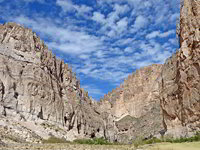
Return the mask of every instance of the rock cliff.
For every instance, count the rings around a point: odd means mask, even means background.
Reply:
[[[161,105],[163,112],[164,122],[166,125],[169,134],[171,134],[174,136],[189,136],[195,132],[200,130],[200,75],[200,38],[200,0],[185,0],[183,6],[181,7],[180,24],[180,50],[175,53],[172,57],[167,60],[163,67],[160,80],[160,91]]]
[[[86,137],[103,136],[104,130],[104,124],[96,108],[96,104],[92,101],[84,90],[80,88],[80,84],[70,68],[62,61],[58,59],[50,52],[45,44],[31,30],[14,23],[7,23],[0,26],[0,104],[1,126],[8,126],[17,127],[12,124],[20,124],[19,128],[23,127],[35,132],[37,128],[41,130],[38,134],[41,138],[48,138],[50,132],[55,136],[62,136],[68,140],[72,140],[76,138]],[[50,130],[49,126],[59,126],[61,131],[57,133],[52,127]],[[5,122],[7,118],[11,122]],[[40,124],[38,125],[33,126],[38,123]]]
[[[131,75],[129,75],[127,79],[119,87],[115,89],[111,92],[104,96],[104,98],[100,103],[101,109],[106,111],[108,113],[107,124],[111,125],[106,130],[114,130],[110,133],[116,133],[113,135],[109,135],[111,140],[116,140],[120,142],[127,142],[132,140],[136,138],[146,138],[150,137],[154,135],[159,135],[159,131],[163,130],[161,110],[160,108],[159,89],[159,85],[157,80],[161,72],[162,65],[154,65],[156,64],[150,66],[142,68]]]
[[[198,131],[200,131],[200,61],[199,63],[200,55],[200,0],[184,0],[181,5],[180,18],[180,27],[178,32],[180,41],[180,49],[171,57],[167,59],[164,65],[154,65],[140,69],[128,77],[120,86],[109,93],[101,100],[101,105],[106,111],[108,115],[107,121],[110,126],[106,129],[109,130],[116,134],[110,134],[111,139],[119,141],[124,141],[136,138],[148,138],[152,136],[161,136],[163,135],[175,137],[184,137],[191,136]]]

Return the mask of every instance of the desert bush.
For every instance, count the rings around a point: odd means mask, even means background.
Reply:
[[[160,143],[163,142],[162,139],[160,139],[153,137],[152,139],[144,140],[143,143],[146,144]]]
[[[159,143],[163,142],[176,143],[192,142],[195,142],[200,141],[200,132],[197,132],[194,136],[190,137],[184,137],[178,138],[166,137],[162,139],[157,139],[159,138],[154,137],[150,139],[145,140],[139,139],[135,140],[133,143],[136,148],[142,145],[149,144]]]
[[[194,136],[190,137],[184,137],[173,139],[174,138],[168,139],[165,140],[166,142],[175,143],[192,142],[195,142],[200,141],[200,132],[197,132]]]
[[[136,146],[136,148],[142,145],[148,144],[161,143],[162,141],[162,140],[155,137],[153,137],[153,138],[145,140],[143,139],[138,139],[133,142],[135,148]]]
[[[108,141],[103,138],[95,138],[93,139],[77,139],[73,141],[74,143],[81,144],[98,145],[111,145],[115,144]]]
[[[69,141],[68,141],[63,138],[59,138],[52,136],[46,140],[43,140],[42,143],[69,143]]]

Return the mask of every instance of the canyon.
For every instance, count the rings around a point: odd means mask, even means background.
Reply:
[[[43,139],[47,139],[53,136],[71,141],[76,139],[91,138],[104,138],[112,142],[128,143],[138,138],[147,139],[154,137],[159,138],[163,136],[178,137],[190,137],[200,130],[200,53],[200,1],[196,0],[185,0],[180,12],[180,31],[178,31],[180,39],[180,48],[163,64],[154,64],[140,69],[128,76],[121,85],[107,94],[98,102],[93,100],[88,96],[88,92],[83,89],[69,65],[56,58],[40,38],[30,29],[24,27],[16,23],[6,23],[0,26],[0,143],[21,142],[40,143]]]

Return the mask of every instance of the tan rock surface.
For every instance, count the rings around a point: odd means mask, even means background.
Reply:
[[[163,134],[167,131],[167,135],[176,137],[185,136],[190,136],[200,130],[200,92],[199,94],[200,86],[200,52],[200,0],[185,0],[181,8],[180,21],[180,27],[178,33],[180,36],[180,50],[167,59],[166,63],[162,66],[156,65],[150,66],[139,70],[134,74],[129,76],[127,80],[118,88],[107,94],[101,102],[102,107],[105,108],[110,117],[107,122],[113,122],[109,124],[113,129],[114,127],[115,135],[112,139],[122,140],[129,138],[133,138],[137,136],[147,137],[153,135],[158,136],[157,132]],[[112,128],[111,127],[106,129],[108,130]]]
[[[108,119],[108,122],[112,127],[111,129],[115,128],[115,137],[110,138],[122,142],[133,139],[139,137],[144,137],[142,138],[148,137],[152,135],[159,134],[159,131],[163,129],[162,126],[162,119],[160,107],[159,92],[159,88],[157,80],[156,80],[159,76],[161,71],[162,65],[150,65],[152,66],[145,67],[137,71],[131,75],[117,88],[111,92],[107,94],[101,102],[101,110],[106,110],[112,119]],[[113,124],[109,122],[114,122]],[[109,132],[108,135],[109,137]]]
[[[166,62],[163,67],[161,77],[160,85],[161,105],[163,110],[164,120],[169,134],[176,136],[188,136],[193,133],[200,130],[200,92],[199,94],[200,86],[200,61],[199,63],[200,55],[200,0],[185,0],[182,9],[181,7],[180,24],[180,50],[170,58]]]
[[[98,137],[103,136],[104,128],[103,120],[101,118],[92,101],[84,90],[80,88],[80,84],[70,68],[62,61],[58,59],[49,51],[47,47],[31,30],[14,23],[8,23],[4,25],[0,25],[0,101],[0,113],[3,117],[7,117],[8,119],[13,120],[22,126],[27,128],[43,138],[47,138],[49,133],[61,137],[65,137],[68,141],[77,138],[96,136]],[[41,127],[41,124],[46,124],[50,126],[52,125],[61,126],[62,131],[58,132],[48,127]],[[39,124],[34,127],[30,122]]]

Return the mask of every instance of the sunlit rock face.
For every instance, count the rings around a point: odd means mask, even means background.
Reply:
[[[185,0],[182,9],[181,7],[180,22],[180,50],[170,58],[166,62],[163,67],[161,75],[160,89],[161,105],[163,112],[164,122],[167,128],[167,133],[177,137],[184,136],[189,136],[195,132],[200,130],[200,75],[200,20],[200,0]]]
[[[159,131],[163,130],[162,117],[160,107],[159,90],[159,86],[158,81],[160,73],[161,73],[162,65],[152,65],[138,70],[127,78],[119,87],[115,89],[111,92],[107,94],[101,102],[101,106],[103,110],[106,110],[109,115],[112,119],[108,119],[108,124],[112,125],[112,131],[114,127],[115,137],[110,138],[122,142],[126,142],[136,138],[142,137],[143,138],[147,138],[154,135],[159,135]],[[112,134],[107,136],[113,136]]]
[[[51,124],[60,126],[64,132],[62,133],[51,131],[51,133],[55,132],[55,136],[59,136],[61,135],[68,140],[72,140],[76,138],[87,137],[99,137],[103,136],[104,130],[104,125],[99,113],[94,102],[89,98],[87,92],[80,88],[80,84],[73,72],[64,62],[56,58],[48,49],[46,45],[31,30],[14,23],[8,23],[0,26],[0,113],[1,117],[7,118],[22,124],[26,127],[28,127],[21,122],[32,122],[40,124]],[[50,133],[41,127],[41,133],[44,132]],[[39,133],[42,137],[43,135]]]

